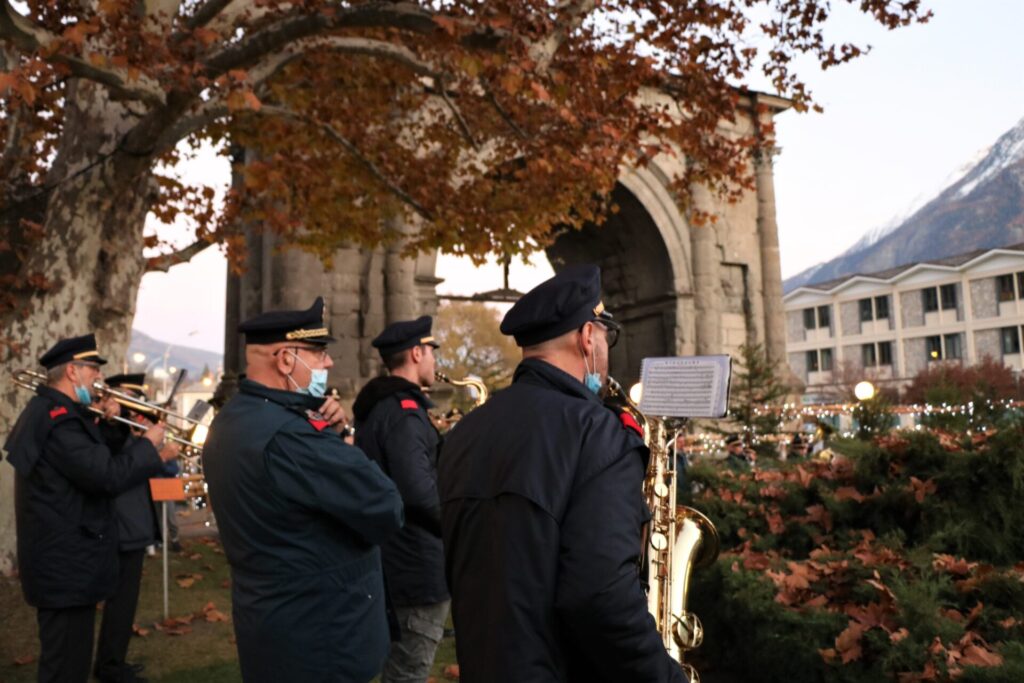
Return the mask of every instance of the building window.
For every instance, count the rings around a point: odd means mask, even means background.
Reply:
[[[804,328],[807,330],[812,330],[817,328],[816,322],[815,308],[807,308],[803,310]]]
[[[1017,327],[1007,327],[1000,330],[1002,352],[1004,355],[1021,353],[1021,345]]]
[[[822,349],[818,350],[806,351],[806,360],[808,372],[825,372],[833,370],[833,362],[832,349]]]
[[[956,309],[957,307],[957,289],[956,284],[948,284],[940,286],[941,305],[943,310]]]
[[[878,364],[881,366],[892,366],[892,343],[887,341],[878,343]]]
[[[1013,274],[1006,274],[996,277],[997,289],[997,297],[999,302],[1013,301],[1016,297],[1014,286],[1014,278]]]
[[[828,305],[818,306],[818,328],[829,328],[831,325],[831,317],[830,312],[832,308]]]
[[[808,372],[818,372],[819,370],[818,352],[816,350],[806,351],[806,360],[807,368]]]
[[[869,322],[873,320],[872,299],[869,298],[859,300],[860,322]]]
[[[928,360],[940,360],[942,357],[942,340],[940,336],[931,336],[926,338],[926,351]]]
[[[927,288],[922,290],[923,298],[923,307],[925,312],[933,312],[938,310],[938,294],[936,288],[932,287],[933,288]]]
[[[880,320],[889,318],[889,300],[888,296],[877,296],[875,299],[875,318]]]
[[[959,359],[962,357],[961,338],[961,334],[949,334],[944,336],[945,348],[945,359]]]
[[[862,363],[863,367],[873,367],[877,365],[876,349],[875,344],[866,344],[862,345]]]

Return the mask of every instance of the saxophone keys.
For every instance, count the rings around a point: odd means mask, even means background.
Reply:
[[[655,550],[660,551],[667,549],[668,545],[668,540],[664,533],[658,532],[654,532],[650,538],[650,544]]]
[[[659,498],[667,498],[670,492],[668,486],[662,482],[657,482],[654,486],[653,491],[655,496]]]

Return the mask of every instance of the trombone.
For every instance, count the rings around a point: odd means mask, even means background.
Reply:
[[[157,404],[148,402],[109,387],[101,381],[93,383],[93,389],[102,395],[108,396],[120,405],[138,413],[146,415],[157,421],[169,418],[189,423],[193,426],[187,428],[165,422],[166,438],[183,445],[196,453],[189,453],[187,457],[195,457],[201,449],[208,431],[208,425],[201,420],[177,413]],[[30,370],[17,370],[12,377],[17,386],[35,392],[38,387],[46,384],[45,374]],[[103,411],[93,406],[88,406],[90,412],[127,425],[135,430],[146,430],[145,426],[132,420],[116,415],[107,417]]]

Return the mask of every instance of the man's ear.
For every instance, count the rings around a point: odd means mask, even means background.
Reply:
[[[291,352],[286,347],[282,347],[274,356],[278,371],[285,375],[290,374],[295,364],[295,359]]]
[[[595,341],[594,337],[595,331],[595,325],[591,322],[587,322],[580,328],[581,344],[582,348],[585,354],[589,355],[593,351]]]

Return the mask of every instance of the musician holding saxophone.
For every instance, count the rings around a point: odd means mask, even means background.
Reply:
[[[60,340],[38,360],[46,370],[46,385],[40,385],[16,423],[4,447],[16,472],[15,496],[19,573],[26,602],[37,609],[41,646],[38,681],[86,682],[90,674],[96,604],[112,596],[118,580],[118,538],[112,498],[162,472],[164,462],[177,457],[177,447],[164,448],[165,428],[157,423],[115,456],[98,430],[95,414],[87,409],[96,397],[95,383],[103,377],[100,368],[106,363],[97,350],[94,334]],[[121,409],[116,403],[103,402],[108,416]]]
[[[500,328],[523,348],[523,358],[509,387],[466,416],[446,438],[439,465],[443,537],[462,681],[475,682],[562,681],[686,681],[681,667],[669,655],[648,608],[639,570],[643,528],[651,515],[642,493],[648,455],[638,423],[628,412],[617,414],[604,406],[598,395],[608,376],[608,349],[616,343],[619,327],[601,303],[600,269],[593,265],[569,267],[524,295],[507,313]]]
[[[440,505],[437,490],[437,458],[441,438],[426,410],[434,406],[424,393],[435,380],[434,350],[439,347],[431,333],[432,317],[423,316],[415,320],[396,322],[386,328],[371,343],[380,353],[388,373],[367,383],[359,393],[353,406],[356,430],[355,442],[395,483],[402,497],[406,518],[404,528],[382,545],[382,557],[389,598],[400,632],[393,642],[381,675],[382,683],[425,683],[430,672],[438,645],[442,638],[450,602],[445,580],[440,521]]]

